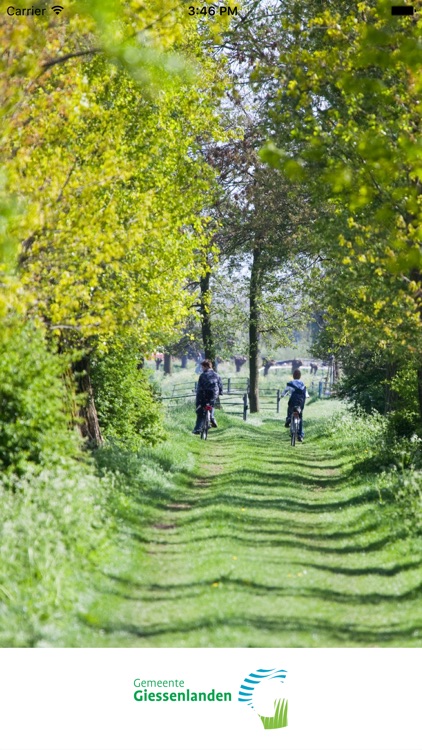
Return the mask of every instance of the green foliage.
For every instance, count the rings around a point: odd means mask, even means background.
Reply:
[[[339,441],[350,449],[355,453],[363,460],[367,460],[374,455],[379,456],[380,450],[380,446],[386,444],[388,433],[388,421],[386,417],[375,411],[371,414],[366,414],[363,410],[356,409],[343,412],[333,417],[326,423],[321,422],[318,429],[328,436],[334,437],[338,435]]]
[[[420,181],[422,158],[420,131],[422,79],[421,75],[420,14],[411,19],[391,17],[391,5],[383,0],[372,0],[327,7],[310,0],[299,23],[294,13],[286,13],[280,24],[279,56],[275,55],[270,66],[275,81],[269,108],[275,143],[268,143],[260,152],[264,160],[301,184],[304,176],[310,199],[327,220],[315,222],[315,235],[323,256],[321,280],[315,292],[336,346],[352,348],[357,355],[370,349],[381,350],[400,366],[408,363],[410,358],[419,369],[422,345],[421,286],[421,216]],[[261,70],[263,81],[269,77],[264,63]]]
[[[2,201],[7,224],[7,238],[2,237],[2,254],[19,251],[18,278],[12,283],[8,267],[8,284],[0,292],[0,314],[18,306],[18,291],[27,301],[24,311],[57,342],[59,349],[73,359],[79,351],[101,358],[117,338],[132,339],[146,352],[177,339],[196,297],[186,280],[200,274],[209,242],[207,209],[215,190],[214,172],[202,155],[207,142],[221,133],[216,103],[225,90],[221,68],[201,43],[210,37],[206,27],[199,30],[198,21],[165,1],[149,3],[148,9],[111,2],[102,7],[96,2],[71,3],[67,17],[47,24],[17,19],[1,29],[1,40],[10,53],[3,61],[4,134],[0,146],[15,201]],[[146,384],[137,390],[129,372],[122,374],[123,360],[116,367],[126,390],[137,400],[132,412],[109,383],[113,404],[103,392],[103,422],[107,431],[127,442],[139,440],[139,430],[149,442],[157,438],[158,412]]]
[[[385,507],[391,522],[400,529],[404,529],[406,534],[417,537],[422,531],[422,471],[411,466],[405,471],[401,471],[394,467],[388,471],[382,472],[378,479],[378,486],[380,505]]]
[[[143,445],[136,454],[111,441],[93,454],[96,465],[86,455],[75,460],[60,457],[60,463],[39,467],[35,473],[28,464],[25,473],[19,479],[10,477],[0,485],[0,525],[2,529],[0,545],[0,645],[4,647],[29,647],[41,645],[70,645],[79,645],[82,621],[94,624],[87,613],[104,581],[104,571],[110,570],[114,575],[125,550],[130,546],[129,535],[138,534],[152,519],[155,505],[175,497],[179,473],[192,471],[194,461],[190,446],[173,430],[168,441],[153,447]],[[192,419],[191,408],[179,411],[179,421],[186,424],[186,434]],[[97,632],[95,646],[100,636]]]
[[[60,639],[85,605],[91,592],[96,568],[107,560],[108,546],[113,535],[114,522],[112,517],[113,491],[110,479],[99,480],[88,461],[75,461],[61,457],[61,464],[45,467],[35,475],[30,470],[18,480],[0,483],[1,564],[0,571],[0,646],[21,647],[35,646],[46,640],[51,644]]]
[[[34,86],[10,69],[10,97],[16,86],[26,87],[26,96],[5,120],[14,137],[1,143],[11,187],[26,211],[12,225],[13,237],[24,246],[20,258],[24,284],[37,295],[36,313],[59,339],[62,351],[84,349],[104,351],[113,337],[135,335],[144,351],[176,338],[196,296],[186,284],[186,279],[199,273],[203,265],[203,251],[209,244],[207,209],[215,192],[214,170],[204,161],[203,147],[216,136],[224,138],[215,104],[224,92],[223,78],[216,63],[202,51],[197,24],[180,11],[173,18],[174,30],[154,28],[143,44],[123,17],[108,35],[120,37],[117,59],[122,55],[128,64],[119,66],[107,46],[101,51],[102,34],[86,34],[87,48],[96,52],[80,58],[60,59],[79,47],[78,35],[84,26],[78,12],[97,15],[98,8],[84,10],[77,4],[77,15],[45,31],[49,45],[34,34],[32,56],[40,60],[42,85]],[[176,51],[190,58],[199,76],[190,82],[179,78],[180,66],[175,64]],[[5,34],[11,61],[20,54],[18,38]],[[137,54],[129,54],[126,44],[139,46]],[[165,77],[162,67],[164,58],[168,63]],[[152,19],[158,10],[157,3],[151,10]]]
[[[361,409],[369,414],[375,410],[381,413],[386,411],[386,364],[383,358],[369,352],[364,352],[357,356],[344,355],[342,359],[343,376],[336,388],[336,392],[339,396],[352,402],[357,409]]]
[[[369,477],[374,476],[381,507],[385,509],[384,518],[396,535],[418,535],[422,530],[422,440],[415,434],[408,438],[399,438],[391,428],[390,419],[375,412],[371,414],[356,411],[346,413],[331,419],[324,429],[327,434],[333,436],[349,451],[356,454],[355,470]]]
[[[191,434],[194,415],[193,407],[180,406],[175,408],[166,420],[166,439],[153,446],[142,444],[137,452],[122,449],[122,444],[111,440],[94,453],[93,456],[101,476],[112,480],[115,492],[121,497],[118,504],[114,503],[118,514],[126,521],[146,524],[151,518],[157,505],[161,505],[163,500],[168,499],[178,492],[177,483],[181,473],[189,473],[193,468],[195,461],[188,441],[184,437]],[[185,434],[182,440],[179,432],[174,430],[175,421],[182,429]]]
[[[60,358],[48,351],[41,332],[29,323],[24,323],[15,317],[4,320],[0,338],[0,468],[22,472],[28,462],[45,464],[60,460],[60,456],[76,454],[77,448],[76,437],[69,432],[70,413],[66,413],[65,405],[68,401],[63,378],[65,366]]]
[[[153,444],[163,438],[162,417],[161,408],[154,396],[153,388],[144,370],[138,368],[140,358],[135,348],[126,345],[110,349],[106,354],[96,356],[92,365],[91,375],[96,397],[96,404],[101,428],[105,437],[119,441],[125,447],[136,451],[144,443]]]
[[[408,364],[404,365],[397,371],[397,365],[393,368],[384,351],[361,351],[357,353],[352,350],[340,349],[337,354],[342,364],[342,377],[336,387],[337,395],[353,403],[357,411],[362,410],[369,414],[375,410],[383,414],[388,413],[389,424],[393,434],[404,437],[409,437],[419,430],[420,424],[418,405],[418,390],[417,373],[410,360]]]
[[[391,387],[396,396],[396,401],[395,408],[389,416],[390,422],[394,432],[398,436],[410,438],[421,431],[421,426],[418,399],[418,380],[416,371],[411,365],[403,368],[392,378]]]

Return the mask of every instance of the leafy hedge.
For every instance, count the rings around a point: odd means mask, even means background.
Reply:
[[[64,364],[60,357],[51,353],[47,348],[42,333],[32,325],[18,320],[8,320],[0,335],[0,469],[22,473],[29,462],[39,464],[53,461],[62,456],[75,455],[77,448],[76,436],[69,430],[70,415],[67,411],[68,397],[63,379]]]
[[[105,354],[96,357],[93,363],[91,373],[100,425],[105,436],[119,442],[125,449],[137,450],[141,445],[148,444],[153,445],[163,438],[162,410],[145,372],[139,368],[140,356],[134,347],[127,345],[112,349]]]

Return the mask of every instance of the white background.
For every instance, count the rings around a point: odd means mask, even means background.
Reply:
[[[265,649],[0,649],[0,750],[267,750],[405,750],[422,750],[421,649]],[[239,685],[251,671],[274,668],[286,669],[288,673],[283,690],[289,702],[289,727],[276,730],[264,730],[258,715],[250,708],[237,701]],[[232,692],[232,703],[141,703],[134,700],[134,680],[139,679],[185,679],[184,690]]]

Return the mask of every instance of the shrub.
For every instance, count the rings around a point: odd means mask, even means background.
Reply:
[[[70,415],[66,411],[66,391],[63,379],[64,365],[62,359],[48,350],[41,332],[32,325],[15,319],[9,319],[0,334],[0,468],[7,469],[11,472],[23,472],[27,464],[32,462],[38,464],[51,462],[63,455],[75,454],[77,450],[77,439],[69,430]]]
[[[139,356],[133,347],[126,346],[120,348],[116,347],[105,354],[96,357],[92,364],[91,374],[100,425],[105,436],[117,440],[127,449],[136,450],[143,444],[154,444],[163,438],[162,411],[146,374],[142,369],[138,369]]]
[[[344,398],[353,403],[357,409],[370,413],[376,410],[383,414],[385,410],[385,383],[386,375],[385,362],[377,355],[370,353],[362,353],[358,356],[343,352],[342,358],[343,376],[335,388],[340,398]]]
[[[379,456],[385,448],[389,432],[389,426],[387,418],[375,411],[371,414],[368,414],[361,408],[354,407],[330,419],[324,431],[340,441],[343,445],[347,445],[359,455],[366,454],[375,454]]]
[[[325,431],[350,449],[350,453],[357,456],[356,469],[360,472],[365,472],[372,477],[380,499],[380,504],[387,510],[385,517],[391,524],[396,534],[420,534],[422,527],[422,473],[419,468],[422,464],[422,440],[415,434],[410,438],[399,438],[391,428],[390,419],[375,412],[369,415],[362,411],[351,410],[341,415],[334,417],[328,424]]]
[[[404,528],[407,534],[418,535],[422,532],[422,472],[412,467],[405,471],[400,472],[395,468],[389,472],[383,472],[378,479],[378,489],[381,505],[387,506],[391,522],[395,527]]]
[[[410,437],[420,428],[420,418],[418,400],[417,370],[413,369],[407,367],[402,369],[392,380],[392,389],[396,395],[396,409],[389,415],[392,430],[399,436]]]

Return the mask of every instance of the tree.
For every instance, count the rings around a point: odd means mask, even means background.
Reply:
[[[167,2],[163,22],[156,2],[141,23],[132,19],[133,2],[115,25],[94,3],[88,3],[80,17],[81,5],[70,21],[42,28],[27,39],[34,48],[17,64],[23,46],[8,28],[10,38],[7,132],[15,134],[2,145],[12,190],[28,209],[14,225],[14,235],[21,244],[20,265],[24,285],[35,293],[31,314],[43,323],[61,351],[69,353],[81,374],[78,382],[90,394],[89,359],[94,352],[102,353],[124,336],[137,339],[139,349],[148,352],[158,344],[174,341],[195,299],[185,280],[196,274],[209,241],[205,209],[213,189],[213,171],[200,155],[203,142],[218,134],[218,116],[215,105],[223,89],[223,79],[214,62],[202,53],[199,25]],[[152,19],[141,42],[133,34],[148,18]],[[15,91],[25,83],[25,96],[20,98]],[[87,15],[95,18],[100,31],[93,22],[85,27]],[[86,406],[93,411],[93,398],[89,398]],[[201,71],[200,79],[194,75],[194,68]],[[97,437],[95,425],[89,432]]]
[[[248,300],[248,306],[243,306],[243,311],[247,316],[250,392],[250,412],[259,411],[259,374],[261,337],[278,345],[287,344],[300,316],[302,322],[307,321],[304,309],[306,282],[310,263],[308,257],[309,244],[306,240],[306,231],[312,222],[312,214],[302,190],[291,187],[283,175],[276,175],[258,161],[256,145],[260,136],[259,131],[239,142],[236,150],[232,144],[225,155],[223,148],[220,159],[225,159],[226,198],[220,208],[221,229],[215,236],[235,290],[234,296],[240,301],[236,310],[237,319],[242,310],[242,300]]]
[[[248,345],[250,380],[250,407],[252,412],[259,410],[259,373],[261,338],[276,344],[287,344],[298,319],[305,323],[306,279],[314,259],[315,242],[311,230],[315,217],[305,188],[292,185],[284,175],[277,176],[263,165],[258,156],[259,150],[274,128],[274,122],[267,116],[276,104],[278,93],[274,71],[280,49],[289,39],[282,23],[283,11],[278,3],[254,1],[245,3],[239,16],[223,34],[218,47],[230,61],[231,85],[227,93],[228,109],[234,135],[231,141],[223,147],[217,146],[209,153],[209,162],[218,168],[223,194],[216,207],[216,215],[222,227],[216,234],[223,270],[231,275],[231,284],[235,289],[234,295],[222,290],[213,304],[212,316],[219,321],[229,318],[220,312],[215,303],[225,305],[238,323],[245,311],[244,300],[248,300],[247,313]],[[232,296],[237,297],[237,304],[230,301]]]
[[[392,18],[390,4],[382,1],[346,5],[340,10],[332,5],[323,10],[310,3],[306,16],[296,25],[287,16],[284,23],[290,34],[290,43],[272,69],[279,86],[279,97],[273,108],[272,115],[278,146],[268,145],[262,152],[263,158],[293,178],[305,180],[317,204],[328,200],[332,210],[328,233],[332,240],[325,256],[325,297],[328,323],[339,346],[352,346],[356,352],[379,347],[389,351],[390,362],[411,362],[419,373],[420,412],[422,416],[422,374],[421,243],[421,149],[419,139],[421,110],[419,98],[421,82],[420,18],[408,19]]]

